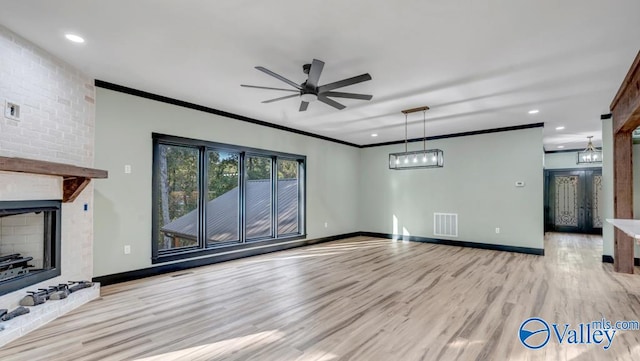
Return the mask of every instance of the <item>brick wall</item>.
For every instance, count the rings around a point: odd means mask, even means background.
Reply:
[[[21,121],[16,121],[0,115],[0,156],[16,156],[67,163],[82,166],[92,166],[94,157],[95,91],[92,79],[25,40],[0,25],[0,103],[4,115],[5,100],[9,100],[21,105]]]
[[[2,110],[0,117],[0,156],[20,157],[92,167],[94,154],[95,92],[92,79],[6,28],[0,25],[0,106]],[[62,276],[28,288],[33,289],[71,280],[91,279],[93,271],[93,188],[90,184],[74,202],[62,204]],[[0,200],[55,199],[61,199],[61,178],[55,177],[5,172],[0,172]],[[4,116],[4,107],[6,99],[21,105],[21,121],[15,121]],[[25,292],[18,291],[0,297],[0,308],[15,308]],[[89,211],[83,210],[86,203]]]

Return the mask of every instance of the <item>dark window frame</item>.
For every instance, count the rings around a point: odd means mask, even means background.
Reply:
[[[278,165],[279,167],[278,161],[290,161],[299,162],[299,160],[294,158],[280,157],[274,160],[275,164],[275,173],[274,175],[275,179],[274,183],[275,187],[273,191],[274,193],[275,204],[274,206],[276,210],[274,214],[279,218],[279,215],[277,211],[278,207]],[[306,194],[304,189],[301,188],[303,182],[299,181],[304,177],[304,167],[298,164],[297,174],[298,180],[298,207],[302,204],[304,204],[304,200],[302,197],[303,194]],[[275,228],[274,232],[275,232],[277,236],[280,236],[279,229],[279,219],[276,219],[274,221]],[[302,212],[298,209],[298,217],[297,222],[299,226],[302,224],[303,220],[301,216]],[[296,235],[299,233],[295,233],[286,233],[281,235],[285,237],[289,235]]]
[[[152,255],[151,259],[153,264],[223,253],[237,250],[287,242],[306,238],[306,156],[301,155],[267,150],[156,133],[152,133],[153,149],[152,188]],[[158,240],[161,234],[159,225],[160,215],[156,205],[160,196],[159,145],[168,145],[190,147],[198,150],[198,227],[198,246],[163,250],[159,249]],[[239,154],[238,170],[239,168],[238,231],[239,239],[214,245],[206,241],[206,205],[208,201],[207,184],[208,168],[207,151],[227,152]],[[272,227],[270,236],[252,239],[246,239],[246,159],[251,156],[271,157],[271,190],[272,194],[271,211],[271,219]],[[287,160],[294,160],[298,162],[298,232],[279,235],[278,230],[277,185],[278,159]]]

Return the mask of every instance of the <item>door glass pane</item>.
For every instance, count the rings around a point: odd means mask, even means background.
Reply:
[[[207,151],[207,162],[208,168],[207,187],[206,230],[208,246],[214,246],[222,242],[239,241],[239,154],[216,151]]]
[[[272,235],[272,192],[271,175],[272,159],[268,157],[250,156],[246,158],[246,239],[269,237]]]
[[[158,249],[162,250],[198,246],[198,172],[198,149],[188,147],[159,144],[159,197],[157,206],[159,214],[159,225]]]
[[[579,176],[575,175],[576,176],[555,176],[555,226],[578,226],[578,184]]]
[[[294,234],[298,233],[298,170],[298,162],[295,160],[278,160],[278,186],[277,191],[278,203],[278,235]]]
[[[602,228],[603,224],[601,216],[602,192],[602,175],[594,175],[593,178],[592,201],[592,222],[594,228]]]

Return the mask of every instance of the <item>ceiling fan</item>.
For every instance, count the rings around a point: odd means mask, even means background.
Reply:
[[[367,73],[350,78],[323,85],[318,85],[319,79],[325,63],[317,59],[313,59],[312,63],[303,65],[303,72],[308,75],[307,80],[300,85],[280,75],[261,66],[256,66],[255,68],[288,84],[296,89],[287,89],[240,84],[244,87],[273,90],[292,92],[297,93],[264,101],[261,103],[269,103],[296,97],[300,97],[301,101],[299,111],[306,111],[309,103],[317,100],[340,110],[344,109],[346,106],[329,97],[365,100],[372,100],[372,95],[341,92],[337,92],[332,90],[371,80],[371,76]]]

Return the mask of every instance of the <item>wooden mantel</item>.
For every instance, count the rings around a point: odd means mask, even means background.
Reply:
[[[63,202],[73,202],[82,191],[90,182],[94,178],[103,179],[108,178],[108,172],[104,170],[80,167],[67,164],[13,157],[0,157],[0,171],[18,172],[44,175],[59,176],[63,178]]]

